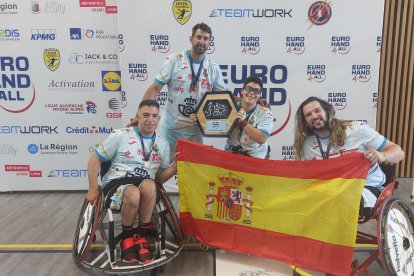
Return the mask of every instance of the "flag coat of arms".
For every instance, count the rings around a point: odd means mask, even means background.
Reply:
[[[180,196],[180,218],[185,234],[194,237],[208,245],[236,252],[271,258],[306,269],[339,275],[349,275],[354,252],[360,199],[370,164],[361,153],[351,153],[342,157],[325,160],[293,161],[266,160],[225,152],[211,147],[180,139],[177,146],[178,158],[178,181]]]

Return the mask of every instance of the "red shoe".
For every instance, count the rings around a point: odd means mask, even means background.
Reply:
[[[137,252],[136,249],[135,245],[135,241],[133,237],[131,237],[129,238],[123,239],[121,242],[121,258],[123,262],[128,262],[126,263],[133,262],[137,262],[138,260]]]
[[[148,241],[146,237],[136,234],[135,236],[134,234],[135,245],[137,250],[139,263],[140,262],[144,264],[148,264],[152,262],[153,260],[153,255],[150,249]]]

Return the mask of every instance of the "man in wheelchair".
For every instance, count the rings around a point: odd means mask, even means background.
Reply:
[[[296,120],[294,144],[296,151],[296,160],[327,159],[331,157],[338,157],[354,151],[363,152],[366,159],[370,160],[372,164],[369,170],[368,174],[361,198],[360,215],[369,217],[371,211],[375,204],[377,199],[383,188],[386,179],[384,174],[381,170],[379,163],[384,163],[395,164],[401,161],[404,157],[404,153],[400,146],[388,140],[363,122],[357,121],[346,121],[335,118],[335,111],[332,105],[322,99],[315,97],[308,97],[299,107],[296,113]]]
[[[104,141],[90,158],[88,164],[89,189],[86,198],[91,204],[96,205],[99,196],[98,181],[99,172],[103,161],[111,161],[111,165],[107,173],[102,176],[101,184],[105,199],[103,204],[113,210],[120,211],[122,223],[121,258],[123,262],[139,262],[145,264],[152,262],[153,256],[147,239],[148,235],[153,230],[152,217],[156,202],[156,188],[155,179],[164,182],[175,174],[177,169],[176,163],[171,160],[169,144],[164,138],[155,132],[160,119],[159,110],[159,104],[154,100],[144,100],[140,103],[136,117],[138,125],[114,130]],[[133,224],[138,214],[139,220],[138,229],[134,229]]]

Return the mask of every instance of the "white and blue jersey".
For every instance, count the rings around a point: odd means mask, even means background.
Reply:
[[[329,158],[339,157],[347,154],[351,152],[365,152],[371,149],[379,151],[386,145],[387,139],[376,131],[363,122],[353,121],[351,127],[346,128],[346,138],[343,146],[331,146],[329,153]],[[365,186],[371,186],[382,190],[385,180],[385,176],[380,168],[378,162],[369,169],[368,175],[366,181]],[[304,160],[315,159],[323,159],[316,137],[317,136],[309,136],[305,141],[303,146],[304,150]],[[323,151],[326,151],[330,137],[319,137]],[[369,207],[373,207],[377,198],[364,197],[364,198]],[[364,188],[364,195],[367,190]]]
[[[136,126],[127,128],[115,129],[96,150],[96,154],[101,160],[106,161],[111,160],[111,167],[102,179],[102,188],[112,180],[127,177],[139,177],[155,179],[156,174],[159,169],[163,169],[169,166],[171,162],[170,155],[170,149],[168,143],[165,138],[156,134],[150,137],[145,136],[141,136]],[[145,157],[149,157],[146,162]]]
[[[192,76],[191,66],[189,58],[189,51],[171,54],[163,64],[154,81],[161,85],[167,85],[168,89],[168,99],[161,120],[159,130],[162,131],[162,135],[166,137],[170,143],[170,146],[175,145],[175,141],[170,140],[175,138],[164,133],[163,131],[173,131],[180,134],[194,135],[201,136],[201,132],[196,124],[190,126],[191,122],[188,116],[194,112],[205,92],[210,91],[223,91],[227,89],[219,66],[205,55],[202,65],[201,73],[194,91],[190,91]],[[195,74],[198,72],[201,62],[193,61],[193,67]]]
[[[260,158],[264,158],[268,152],[268,142],[261,144],[250,138],[246,132],[241,128],[235,128],[228,139],[225,147],[225,151],[230,151],[232,152],[245,154],[254,157]],[[247,115],[246,119],[250,125],[259,130],[265,135],[269,137],[272,130],[273,124],[273,116],[271,111],[267,108],[257,105],[250,111],[246,113]]]

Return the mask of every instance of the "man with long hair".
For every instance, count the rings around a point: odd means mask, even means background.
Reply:
[[[295,135],[294,144],[297,160],[325,159],[337,157],[356,151],[364,153],[364,157],[369,160],[372,164],[369,170],[365,186],[362,194],[363,204],[362,208],[373,208],[385,182],[385,176],[378,163],[384,163],[395,164],[404,159],[404,153],[400,146],[388,140],[365,123],[358,121],[348,121],[335,118],[335,111],[332,105],[322,99],[315,97],[308,97],[299,107],[296,113]]]

